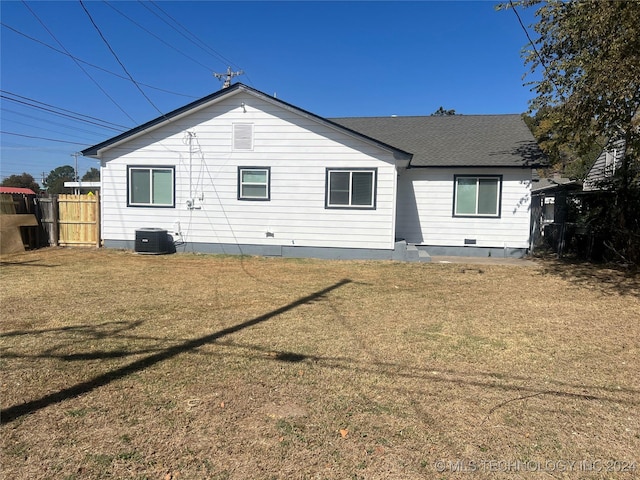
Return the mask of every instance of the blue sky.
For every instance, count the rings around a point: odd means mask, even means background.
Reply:
[[[74,165],[73,153],[181,106],[220,89],[222,84],[211,73],[242,69],[246,74],[234,79],[324,117],[408,115],[429,115],[442,106],[463,114],[523,113],[533,95],[522,79],[526,71],[520,52],[528,41],[513,11],[496,11],[494,1],[454,1],[262,2],[84,1],[84,6],[118,59],[114,58],[79,1],[22,2],[1,0],[1,63],[0,80],[2,92],[1,135],[0,177],[28,172],[40,182],[42,175],[61,165]],[[78,158],[79,175],[98,165],[93,159]],[[520,12],[526,26],[534,22],[533,11]]]

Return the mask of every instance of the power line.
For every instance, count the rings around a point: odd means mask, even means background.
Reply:
[[[56,52],[69,57],[74,60],[124,80],[131,81],[128,77],[99,66],[81,59],[69,53],[59,49],[40,40],[24,33],[0,21],[1,26],[10,30],[17,34],[22,36],[32,41],[42,45]],[[144,83],[139,82],[142,86],[169,94],[190,98],[198,98],[198,97],[165,89]]]
[[[12,124],[20,125],[40,130],[41,131],[45,131],[62,135],[67,135],[75,138],[84,139],[84,137],[66,132],[61,131],[48,128],[27,123],[16,120],[7,120],[5,117],[3,120],[3,124],[11,123]],[[97,133],[91,133],[91,135],[100,136],[102,134]],[[74,128],[68,126],[65,128]]]
[[[138,0],[144,7],[185,38],[199,48],[213,57],[224,62],[225,65],[230,66],[240,69],[239,65],[227,58],[207,44],[163,9],[155,2],[151,0],[147,3],[150,3],[189,35],[193,38],[190,38],[170,24],[147,6],[142,0]],[[248,74],[245,72],[244,74],[249,84],[253,84]]]
[[[79,62],[75,60],[64,46],[56,37],[47,27],[44,23],[28,5],[25,0],[22,0],[22,2],[25,6],[32,14],[49,34],[63,50],[69,54],[72,58],[74,62],[90,79],[103,93],[106,96],[111,100],[118,109],[133,122],[136,123],[136,121],[116,102],[96,80],[85,70]]]
[[[147,29],[143,26],[131,18],[111,4],[105,0],[103,0],[103,4],[104,3],[115,11],[122,16],[147,33],[152,36],[165,45],[172,49],[209,71],[211,70],[210,68],[167,42],[159,36]]]
[[[41,122],[45,122],[49,125],[54,125],[69,129],[73,129],[74,131],[79,132],[86,133],[92,135],[105,135],[101,132],[97,132],[77,127],[77,126],[57,122],[39,117],[15,110],[9,109],[4,107],[0,107],[3,111],[12,114],[17,115],[35,120]],[[5,116],[4,121],[14,121],[12,120],[8,120]]]
[[[549,71],[545,62],[539,52],[535,44],[531,38],[529,34],[528,30],[524,24],[512,0],[509,0],[509,3],[517,18],[519,23],[525,34],[537,57],[539,61],[546,73],[549,80],[553,85],[556,90],[559,90],[553,79]]]
[[[0,131],[0,134],[2,134],[22,137],[50,141],[62,143],[86,146],[86,143],[83,143],[67,141],[56,139],[42,137],[22,134],[16,133],[14,132]]]
[[[95,22],[93,18],[83,2],[83,0],[79,0],[80,4],[94,27],[103,41],[118,63],[119,63],[123,70],[131,80],[139,91],[145,98],[155,109],[162,116],[164,116],[163,112],[157,107],[145,93],[137,82],[129,72],[126,68],[113,49]]]
[[[137,1],[150,12],[190,42],[208,54],[214,57],[218,60],[224,62],[225,65],[232,65],[236,67],[238,65],[224,57],[224,56],[207,45],[185,27],[182,25],[158,5],[154,1],[146,2],[139,0]],[[147,3],[151,3],[154,7],[179,26],[192,37],[192,39],[162,17],[148,6]]]
[[[16,103],[47,112],[63,117],[70,118],[74,120],[98,126],[102,128],[113,130],[121,132],[130,128],[116,124],[115,124],[82,114],[81,114],[40,102],[8,92],[1,91],[17,97],[19,98],[12,98],[6,95],[0,94],[0,98]],[[20,98],[27,98],[27,101],[18,99]],[[40,105],[46,105],[53,108],[44,107]],[[61,110],[61,112],[56,111],[54,108]],[[31,102],[42,103],[39,105]],[[71,114],[64,113],[62,112],[71,112]],[[96,121],[88,120],[89,119],[97,120]]]

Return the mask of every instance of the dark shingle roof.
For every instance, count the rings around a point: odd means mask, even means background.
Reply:
[[[409,117],[358,117],[329,119],[334,122],[383,142],[414,154],[410,166],[417,167],[535,167],[544,164],[544,157],[529,129],[518,114],[500,115],[413,116]]]

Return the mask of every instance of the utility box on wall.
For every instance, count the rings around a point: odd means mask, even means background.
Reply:
[[[142,228],[136,230],[135,241],[135,252],[145,254],[165,254],[170,252],[169,237],[166,229],[154,228]]]

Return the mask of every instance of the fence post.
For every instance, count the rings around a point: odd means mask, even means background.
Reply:
[[[95,192],[96,206],[95,204],[96,212],[95,216],[96,220],[96,247],[99,248],[101,247],[101,201],[100,192],[99,190]]]
[[[52,238],[54,246],[59,246],[59,214],[58,195],[51,195],[51,203],[52,211],[51,209],[52,217]]]

